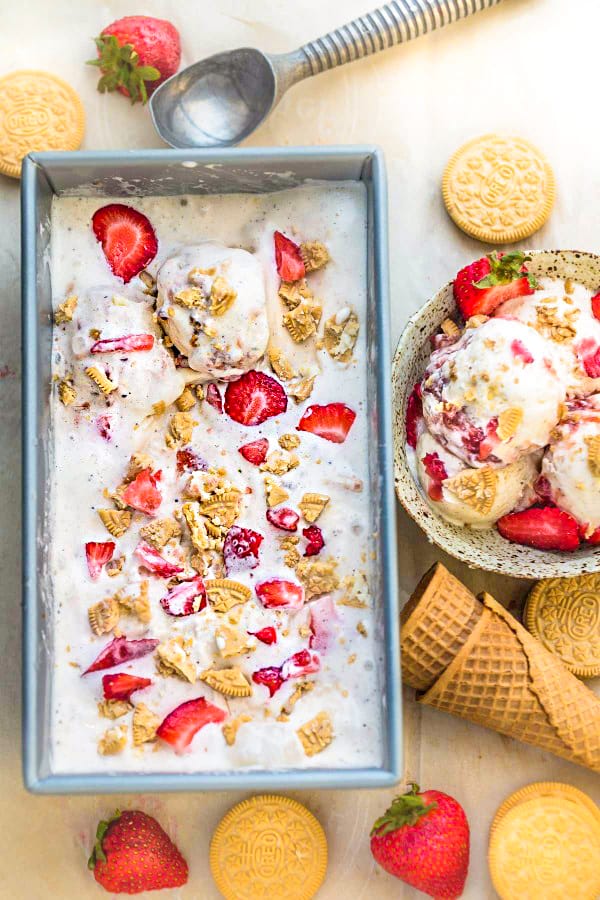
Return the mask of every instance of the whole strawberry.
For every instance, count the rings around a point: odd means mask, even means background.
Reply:
[[[117,811],[112,818],[98,824],[96,842],[87,866],[94,871],[95,880],[109,892],[134,894],[146,891],[184,886],[188,879],[188,866],[179,851],[155,819],[138,810],[132,810],[121,813]]]
[[[178,70],[181,57],[180,33],[169,21],[147,16],[128,16],[117,20],[106,27],[95,41],[99,57],[88,64],[100,67],[102,75],[98,83],[98,90],[102,93],[116,90],[131,98],[132,103],[140,101],[144,104],[152,92],[164,81]]]
[[[449,795],[433,789],[420,794],[418,785],[412,784],[409,792],[395,799],[384,815],[375,822],[371,834],[371,850],[375,859],[386,871],[437,900],[452,900],[461,896],[468,872],[469,854],[469,825],[462,807]]]

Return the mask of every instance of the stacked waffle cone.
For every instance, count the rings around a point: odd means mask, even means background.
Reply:
[[[479,600],[439,563],[424,576],[404,611],[402,618],[403,681],[421,692],[421,702],[541,748],[600,773],[600,699],[565,668],[562,662],[533,637],[499,604],[486,593]]]

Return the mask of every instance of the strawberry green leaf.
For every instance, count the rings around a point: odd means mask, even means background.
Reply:
[[[527,277],[529,285],[534,289],[538,286],[536,279],[524,269],[525,263],[531,260],[530,256],[525,255],[522,251],[511,251],[501,255],[495,252],[488,254],[488,258],[491,268],[490,272],[480,280],[474,283],[474,286],[480,289],[485,289],[500,285],[508,284],[520,278]]]
[[[410,790],[404,795],[396,797],[384,815],[376,820],[371,831],[371,835],[376,834],[381,837],[406,825],[411,826],[417,823],[419,819],[425,816],[437,807],[437,803],[426,804],[418,793],[419,787],[416,783],[411,783]]]

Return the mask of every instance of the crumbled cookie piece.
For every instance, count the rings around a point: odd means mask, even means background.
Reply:
[[[123,751],[127,742],[127,728],[124,724],[117,727],[111,728],[106,731],[98,743],[98,753],[101,755],[117,755]]]
[[[498,417],[498,424],[496,430],[496,434],[501,441],[506,441],[513,437],[523,420],[524,412],[522,408],[518,407],[513,407],[503,410]]]
[[[142,624],[148,624],[151,620],[151,610],[149,596],[149,583],[147,579],[140,582],[140,592],[138,597],[133,600],[132,610]]]
[[[321,712],[316,716],[307,722],[297,730],[297,734],[302,744],[305,754],[310,757],[322,752],[332,741],[334,737],[333,724],[329,714],[325,712]]]
[[[74,313],[78,303],[78,297],[75,295],[71,295],[66,298],[57,308],[54,314],[54,321],[57,326],[72,321]]]
[[[296,376],[296,372],[281,350],[275,347],[269,346],[268,353],[268,357],[270,365],[274,373],[283,381],[288,381]]]
[[[302,498],[298,506],[305,520],[311,524],[316,522],[330,501],[330,496],[318,493],[305,493]]]
[[[337,562],[333,559],[325,560],[316,560],[309,558],[303,558],[297,565],[295,570],[298,578],[302,581],[305,589],[305,595],[307,601],[317,596],[331,592],[339,586],[339,578],[336,573]]]
[[[189,412],[180,412],[174,414],[171,419],[169,425],[169,431],[165,439],[166,446],[172,449],[178,446],[189,444],[191,442],[194,428],[198,423]]]
[[[368,636],[368,631],[366,626],[364,622],[363,621],[359,621],[356,626],[356,630],[361,636],[366,637]]]
[[[324,244],[317,240],[300,243],[300,252],[305,265],[305,269],[308,274],[324,267],[329,262],[330,258],[329,252]]]
[[[229,579],[212,579],[205,582],[205,588],[207,596],[213,610],[220,613],[227,613],[235,606],[246,603],[252,597],[252,590],[243,584]]]
[[[195,308],[193,307],[200,308],[206,307],[206,295],[201,287],[193,286],[195,287],[186,288],[179,291],[173,296],[173,302],[178,305],[188,309]]]
[[[251,721],[253,717],[243,714],[228,722],[222,726],[222,732],[228,746],[233,746],[237,737],[237,733],[242,725]]]
[[[357,314],[348,307],[346,307],[327,320],[324,327],[323,343],[331,358],[338,362],[347,363],[352,359],[353,351],[359,332],[359,322]]]
[[[303,343],[310,337],[315,334],[319,323],[322,312],[322,308],[317,302],[311,303],[304,301],[283,316],[283,323],[292,339],[295,343]]]
[[[282,449],[288,451],[292,451],[296,449],[300,446],[301,441],[299,436],[291,433],[287,433],[282,435],[278,438],[278,442]]]
[[[440,328],[443,333],[444,334],[449,337],[454,337],[460,335],[460,329],[454,320],[450,318],[446,318],[441,324]]]
[[[600,435],[593,435],[585,438],[585,442],[587,449],[587,461],[589,470],[595,478],[600,478]]]
[[[287,721],[292,714],[296,704],[300,698],[314,689],[315,685],[314,681],[300,681],[297,684],[293,692],[281,708],[280,714],[278,717],[278,721]]]
[[[58,394],[60,402],[64,405],[67,406],[71,405],[76,399],[76,391],[74,387],[73,380],[69,377],[65,377],[59,382],[58,389]]]
[[[260,470],[268,472],[274,475],[282,475],[295,468],[300,464],[300,460],[296,455],[285,450],[273,450],[267,457],[264,463],[261,463]]]
[[[128,701],[113,699],[109,700],[105,699],[97,704],[98,711],[100,716],[114,720],[120,718],[128,713],[132,709],[132,705]]]
[[[308,399],[312,393],[314,386],[315,376],[311,376],[300,379],[287,387],[287,393],[294,399],[296,403],[301,403]]]
[[[476,328],[480,326],[489,320],[489,316],[482,314],[477,314],[473,316],[466,320],[465,327],[467,329],[472,329]]]
[[[187,412],[195,406],[197,398],[192,390],[187,386],[175,401],[178,411]]]
[[[109,597],[91,606],[88,610],[88,619],[91,628],[95,635],[109,634],[118,624],[120,616],[120,610],[118,601],[113,597]]]
[[[266,504],[270,508],[277,506],[286,501],[289,497],[289,493],[283,488],[282,488],[274,478],[270,476],[266,476],[264,479]]]
[[[192,684],[196,683],[197,675],[196,666],[187,653],[185,649],[184,640],[181,636],[171,638],[157,647],[156,653],[157,665],[156,667],[159,674],[166,676],[175,676]]]
[[[132,454],[129,460],[128,466],[125,478],[125,482],[127,483],[134,480],[140,472],[145,469],[154,467],[154,462],[152,457],[146,453],[138,451]]]
[[[226,624],[221,624],[215,631],[215,641],[222,658],[227,659],[232,657],[246,654],[256,649],[256,640],[240,632],[235,628]]]
[[[214,279],[211,286],[210,297],[210,313],[215,316],[219,317],[223,315],[231,308],[237,297],[237,293],[223,276],[218,275]]]
[[[369,598],[368,585],[363,572],[356,575],[346,576],[342,581],[341,585],[344,591],[344,595],[335,602],[339,605],[362,609],[369,608],[368,596]]]
[[[288,535],[280,539],[280,548],[285,551],[284,560],[285,565],[290,568],[294,569],[302,557],[298,551],[296,546],[299,542],[299,537],[296,535]]]
[[[144,285],[145,287],[144,293],[151,296],[157,296],[157,289],[156,280],[152,274],[148,270],[144,269],[138,273],[138,276]]]
[[[117,538],[123,536],[130,526],[132,519],[132,513],[128,510],[106,509],[98,509],[98,514],[107,531],[113,536]]]
[[[488,467],[466,470],[444,481],[444,488],[457,496],[464,503],[478,512],[482,515],[488,515],[492,508],[496,498],[498,482],[498,476],[496,470]]]
[[[85,373],[97,386],[103,394],[107,395],[117,389],[118,384],[109,379],[107,375],[95,366],[90,366],[85,369]]]
[[[310,300],[314,297],[304,278],[294,282],[281,281],[279,289],[279,296],[290,311],[295,308],[304,300]]]
[[[252,686],[239,667],[232,667],[227,669],[208,669],[202,672],[199,677],[214,690],[228,697],[236,698],[252,696]]]
[[[122,572],[125,561],[125,557],[126,556],[122,555],[117,558],[110,559],[105,565],[105,570],[106,574],[110,577],[116,577]]]
[[[210,548],[210,543],[204,517],[200,514],[200,504],[196,501],[188,501],[182,505],[182,512],[186,522],[191,541],[195,549],[201,553]]]
[[[138,703],[135,707],[132,719],[132,733],[134,746],[138,746],[156,740],[156,733],[161,721],[160,717],[153,712],[143,703]]]
[[[240,491],[235,488],[200,503],[200,512],[211,520],[214,524],[228,528],[232,526],[241,513],[241,502],[242,496]]]
[[[576,335],[577,331],[575,323],[580,314],[580,310],[575,307],[565,312],[563,318],[559,316],[555,298],[544,298],[543,302],[536,306],[536,322],[534,326],[540,333],[557,343],[570,342]]]
[[[151,521],[140,529],[140,536],[146,541],[158,550],[162,549],[170,540],[181,535],[181,528],[175,519],[171,518]]]

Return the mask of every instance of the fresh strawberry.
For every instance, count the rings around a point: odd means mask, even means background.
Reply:
[[[105,542],[86,542],[85,547],[86,559],[89,573],[92,580],[96,580],[99,576],[105,564],[112,559],[115,548],[115,544],[112,540]]]
[[[531,508],[503,516],[497,522],[497,529],[503,537],[510,541],[543,550],[570,551],[576,550],[580,543],[578,523],[572,516],[555,506],[531,507]]]
[[[262,438],[244,445],[238,448],[238,451],[247,461],[256,466],[261,465],[265,460],[268,452],[269,442],[267,438]]]
[[[534,358],[523,342],[517,339],[514,339],[511,344],[511,349],[513,356],[522,360],[525,366],[534,362]]]
[[[492,315],[497,307],[508,300],[518,297],[532,294],[537,286],[536,280],[528,274],[525,265],[529,258],[520,251],[513,251],[504,254],[493,252],[460,270],[454,281],[454,298],[465,320],[479,314]]]
[[[435,501],[442,501],[442,483],[449,477],[444,464],[437,452],[427,454],[422,458],[422,462],[430,481],[428,489],[428,493],[431,499]]]
[[[228,531],[225,538],[223,549],[223,556],[227,575],[237,572],[255,568],[259,562],[259,549],[264,538],[261,534],[250,529],[237,526],[232,526]]]
[[[154,515],[160,506],[162,501],[162,496],[157,487],[157,483],[160,479],[161,471],[153,473],[149,467],[139,472],[133,481],[128,484],[122,495],[123,502],[134,509],[150,515]]]
[[[325,542],[320,528],[314,524],[302,530],[302,534],[306,538],[307,542],[303,556],[308,557],[318,555],[325,545]]]
[[[285,681],[281,674],[281,668],[276,666],[265,667],[255,671],[252,675],[252,680],[257,684],[261,684],[268,688],[270,697],[273,697]]]
[[[305,273],[305,266],[299,246],[284,235],[283,233],[276,231],[274,235],[275,256],[277,272],[284,281],[295,281],[304,277]]]
[[[297,609],[301,608],[304,603],[304,591],[302,586],[296,583],[277,578],[273,578],[262,582],[255,586],[255,590],[258,597],[262,604],[266,608],[274,608]]]
[[[334,443],[344,443],[357,414],[343,403],[335,402],[325,405],[313,405],[308,407],[302,416],[296,430],[309,432]]]
[[[575,348],[587,375],[591,378],[600,378],[600,348],[594,338],[585,338]]]
[[[417,784],[412,784],[410,790],[404,795],[396,798],[384,815],[375,821],[371,834],[371,852],[377,863],[390,874],[437,900],[454,900],[462,895],[469,867],[470,832],[467,818],[461,805],[449,795],[436,790],[420,792]]]
[[[305,649],[294,654],[284,662],[281,668],[281,674],[284,680],[300,677],[304,675],[317,673],[320,669],[320,659],[315,653],[311,653]]]
[[[207,601],[205,586],[201,575],[194,578],[175,584],[160,601],[161,606],[167,614],[176,617],[184,617],[198,612],[206,607]]]
[[[99,822],[96,834],[96,842],[88,863],[88,869],[93,870],[96,881],[107,891],[114,894],[134,894],[148,891],[180,887],[188,882],[188,865],[177,848],[154,818],[138,810],[127,810],[122,813],[118,811],[107,821]]]
[[[129,701],[132,694],[137,691],[146,688],[152,684],[151,679],[138,677],[123,672],[119,673],[104,675],[102,681],[104,698],[110,700],[118,700]]]
[[[209,468],[207,462],[197,455],[191,447],[187,447],[176,451],[176,470],[178,475],[188,472],[201,470],[205,471]]]
[[[136,15],[121,18],[107,26],[95,40],[98,58],[87,63],[100,68],[102,75],[97,86],[101,93],[117,90],[134,103],[140,101],[144,103],[157,87],[179,69],[181,55],[180,35],[174,25],[168,21],[148,16]]]
[[[282,530],[293,532],[297,531],[297,525],[300,517],[298,513],[291,509],[286,507],[280,507],[276,509],[267,509],[266,514],[267,520],[274,526]]]
[[[143,351],[148,351],[152,349],[154,345],[154,336],[150,334],[134,334],[121,337],[101,340],[96,341],[90,349],[90,353],[120,352]]]
[[[600,292],[596,294],[591,298],[591,304],[593,316],[600,321]]]
[[[414,387],[408,399],[406,411],[406,418],[405,423],[407,444],[413,449],[416,449],[418,440],[420,427],[422,426],[423,412],[423,407],[421,393],[421,384],[417,383]]]
[[[239,379],[228,384],[225,393],[225,412],[235,421],[245,426],[254,426],[262,423],[269,418],[284,413],[287,408],[287,397],[282,385],[270,376],[260,371],[251,370],[242,375]]]
[[[256,632],[248,632],[250,635],[255,636],[262,644],[271,645],[277,642],[277,632],[274,626],[267,626]]]
[[[111,437],[112,420],[110,416],[104,414],[97,417],[95,421],[96,430],[102,438],[108,442],[111,442]]]
[[[218,387],[215,383],[209,383],[205,389],[205,398],[207,403],[216,410],[219,414],[223,414],[223,400]]]
[[[168,714],[157,730],[157,736],[172,746],[177,753],[188,747],[196,733],[207,724],[222,722],[226,717],[227,713],[220,708],[206,701],[205,697],[200,697],[181,704]]]
[[[81,674],[85,675],[97,671],[113,667],[146,655],[152,652],[159,644],[158,640],[150,639],[128,640],[121,635],[109,642],[86,670]]]
[[[163,577],[172,577],[183,572],[183,568],[170,562],[160,555],[155,548],[145,541],[141,541],[134,550],[135,555],[139,557],[145,568],[153,574]]]
[[[580,526],[580,533],[582,540],[591,545],[596,545],[600,544],[600,527],[595,530],[592,534],[586,537],[585,533],[587,530],[587,526]]]
[[[336,626],[341,620],[334,602],[331,596],[325,595],[310,603],[310,615],[309,624],[311,635],[309,642],[310,649],[324,652],[332,645],[336,637]]]
[[[129,206],[114,202],[99,209],[92,216],[92,227],[97,240],[101,243],[104,254],[113,273],[127,283],[153,260],[158,250],[158,242],[153,228],[146,216]]]

